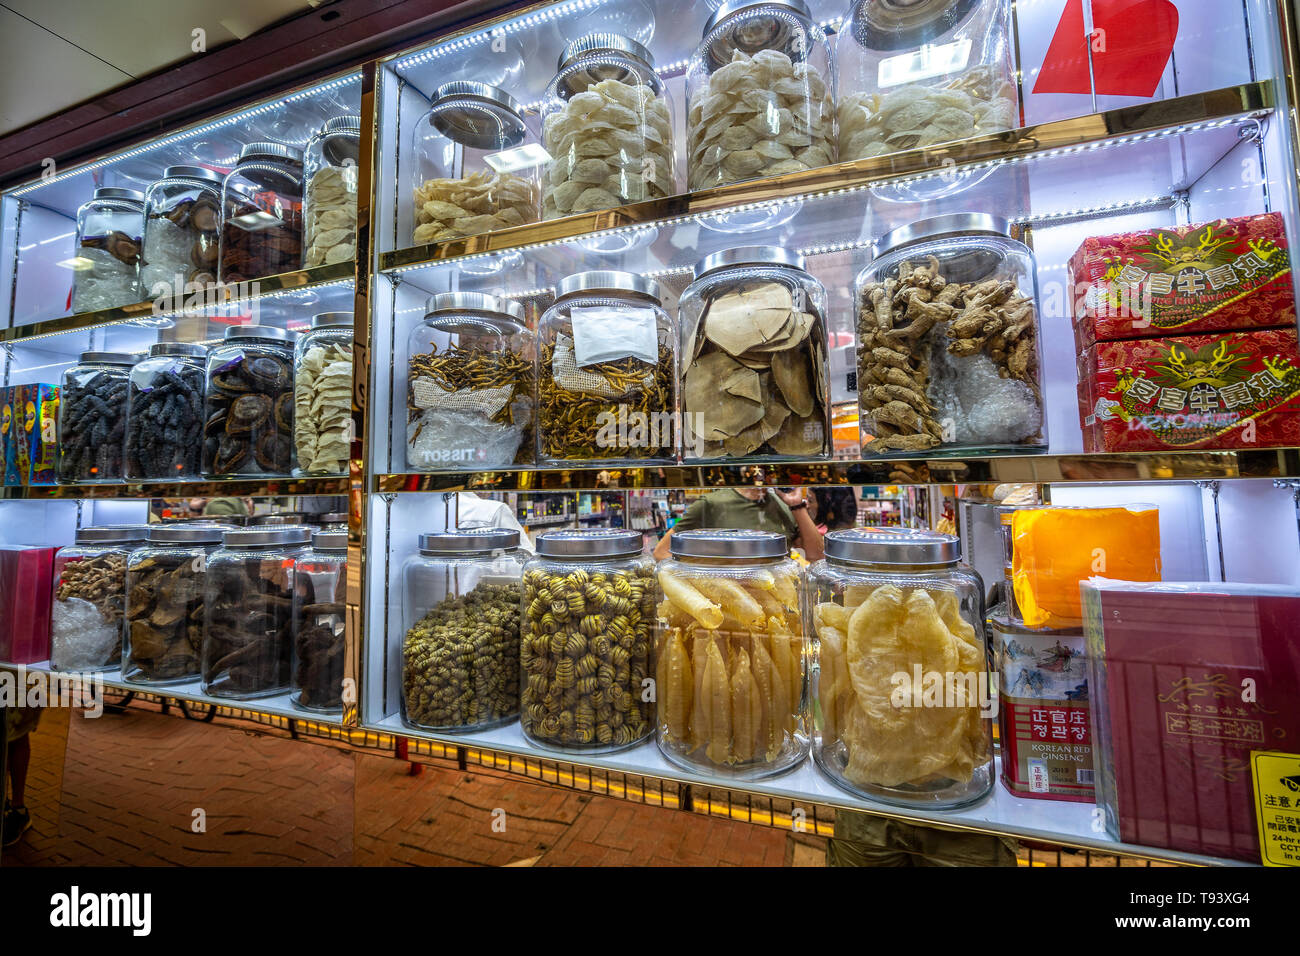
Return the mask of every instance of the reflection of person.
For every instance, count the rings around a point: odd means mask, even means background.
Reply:
[[[828,531],[852,528],[857,525],[857,499],[854,489],[847,487],[818,487],[813,490],[813,498],[810,502],[810,507],[815,507],[814,517],[820,531],[824,534]]]
[[[35,707],[14,707],[9,710],[6,733],[6,760],[11,796],[5,798],[4,805],[2,845],[7,847],[17,843],[23,834],[31,826],[30,814],[25,805],[25,786],[31,751],[29,736],[39,722],[41,710]]]
[[[252,514],[252,509],[245,499],[234,497],[210,498],[203,507],[202,514],[206,516],[227,516],[231,515],[246,516]]]
[[[492,528],[503,528],[517,530],[520,534],[520,548],[529,552],[535,549],[527,534],[518,521],[512,508],[502,501],[480,497],[472,492],[457,492],[455,502],[446,502],[450,513],[448,517],[449,528],[453,520],[459,529]]]
[[[669,556],[669,537],[676,531],[695,528],[714,529],[746,529],[772,531],[784,534],[792,547],[802,548],[808,561],[818,560],[824,555],[822,539],[808,511],[808,505],[801,490],[780,493],[762,486],[715,490],[697,499],[688,507],[669,532],[661,538],[654,551],[654,557],[659,560]]]

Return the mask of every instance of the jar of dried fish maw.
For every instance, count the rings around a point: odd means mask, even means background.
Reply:
[[[687,68],[688,132],[687,175],[689,189],[697,190],[764,176],[778,175],[827,165],[835,161],[835,99],[829,42],[802,0],[728,0],[707,19],[701,42]]]
[[[304,253],[303,264],[304,268],[349,261],[355,259],[360,140],[360,118],[354,114],[332,117],[310,138],[305,152],[304,171]]]
[[[930,218],[894,230],[872,244],[873,261],[857,276],[858,383],[863,456],[934,455],[936,449],[967,454],[1024,454],[1046,451],[1047,441],[1042,389],[1034,257],[1027,247],[1010,236],[1007,221],[983,213],[959,213]]]
[[[533,462],[534,379],[535,341],[520,303],[501,297],[475,292],[438,293],[428,298],[424,318],[413,327],[407,338],[407,470],[468,469],[481,470]]]
[[[654,563],[642,553],[641,532],[600,529],[550,531],[537,535],[537,555],[525,565],[521,641],[521,725],[524,735],[541,747],[563,751],[610,752],[633,746],[650,735],[655,707],[650,689],[650,660],[655,604]]]
[[[676,325],[661,304],[662,288],[653,280],[627,272],[597,271],[571,275],[560,281],[557,298],[540,320],[538,333],[537,394],[537,460],[540,465],[600,459],[602,463],[673,463],[676,449]]]
[[[543,218],[550,219],[674,194],[673,116],[665,84],[655,71],[653,55],[642,45],[621,35],[596,33],[567,44],[543,102],[543,145],[551,157],[543,185]]]
[[[888,803],[935,808],[960,806],[982,799],[992,788],[992,718],[997,709],[989,680],[990,658],[983,624],[982,583],[976,572],[960,562],[960,543],[957,537],[924,530],[868,528],[829,532],[825,540],[826,558],[808,569],[807,612],[817,643],[814,761],[833,782],[851,792]]]
[[[822,284],[805,270],[803,257],[779,247],[750,245],[707,256],[694,267],[694,280],[680,299],[679,316],[682,335],[681,357],[685,368],[682,401],[683,459],[691,461],[798,459],[830,457],[830,401],[827,366],[827,297]]]
[[[1005,131],[1019,126],[1019,107],[1011,46],[1009,0],[854,0],[836,44],[839,99],[838,111],[839,161],[850,161]]]
[[[503,89],[472,81],[453,81],[440,86],[433,94],[430,111],[418,122],[414,130],[413,243],[421,244],[484,233],[539,220],[540,151],[535,131],[525,119],[523,107]]]
[[[787,771],[802,762],[809,750],[805,685],[805,643],[800,608],[801,575],[783,534],[762,531],[689,529],[670,536],[671,558],[658,564],[659,601],[656,649],[657,744],[667,759],[683,767],[747,778],[763,777]]]

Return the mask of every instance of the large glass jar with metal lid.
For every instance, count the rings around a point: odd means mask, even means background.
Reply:
[[[63,483],[108,483],[122,480],[129,373],[136,359],[130,353],[87,351],[80,353],[78,362],[64,372],[61,382],[58,421],[58,480]]]
[[[938,808],[964,805],[984,797],[992,787],[992,719],[996,709],[989,682],[990,661],[983,619],[983,586],[977,572],[962,563],[959,538],[926,530],[870,528],[829,532],[825,540],[826,557],[808,569],[806,617],[817,638],[817,715],[814,754],[817,764],[834,783],[854,793],[892,804]]]
[[[402,670],[401,718],[410,726],[447,731],[482,729],[511,721],[519,714],[521,580],[526,556],[519,548],[520,535],[517,530],[485,528],[421,534],[418,553],[409,558],[403,567]]]
[[[222,344],[212,347],[207,358],[203,466],[205,475],[290,475],[294,466],[294,333],[272,326],[250,325],[227,328]]]
[[[1020,125],[1012,51],[1009,0],[923,0],[901,4],[898,0],[852,0],[836,47],[839,99],[839,161],[855,160],[1003,131]]]
[[[676,324],[661,305],[662,291],[657,281],[627,272],[595,271],[571,275],[560,281],[557,298],[540,320],[538,335],[537,396],[537,463],[547,464],[598,459],[611,463],[672,463],[676,447],[675,423],[677,368]]]
[[[232,529],[230,525],[194,522],[151,525],[147,531],[147,543],[133,551],[127,559],[125,585],[126,599],[122,654],[122,672],[124,679],[152,684],[165,684],[199,678],[204,610],[204,584],[208,557],[221,545],[224,532]]]
[[[697,190],[758,177],[791,173],[835,162],[835,102],[831,52],[827,37],[802,0],[727,0],[707,20],[700,43],[687,68],[687,177],[690,190]]]
[[[675,191],[675,160],[671,106],[665,85],[657,73],[650,51],[629,37],[596,32],[567,44],[560,58],[558,72],[547,89],[543,104],[543,145],[551,158],[543,185],[543,218],[548,219],[672,195]]]
[[[525,118],[522,105],[502,89],[473,81],[452,81],[434,91],[429,112],[417,123],[413,135],[413,243],[420,244],[473,235],[539,220],[539,180],[545,156],[538,143],[536,131]]]
[[[349,526],[349,514],[346,512],[327,512],[317,516],[318,527],[322,530],[334,531],[339,530],[347,531]]]
[[[214,696],[246,699],[274,695],[290,687],[293,640],[293,603],[295,584],[295,563],[310,542],[310,530],[301,526],[243,529],[225,532],[223,546],[208,557],[204,586],[204,615],[201,659],[203,692]]]
[[[923,220],[887,233],[872,245],[873,260],[857,275],[855,303],[859,341],[857,386],[861,411],[863,456],[933,454],[936,449],[971,454],[1023,454],[1046,450],[1047,441],[1041,382],[1035,263],[1029,248],[1011,237],[1007,220],[981,213],[956,213]]]
[[[525,736],[540,746],[565,751],[603,752],[624,749],[642,740],[652,732],[655,707],[651,690],[651,644],[654,636],[655,594],[653,562],[642,554],[641,532],[606,529],[546,531],[536,537],[536,556],[525,564],[521,648],[521,725]]]
[[[294,402],[293,431],[297,462],[296,475],[346,474],[351,454],[353,366],[353,314],[349,312],[326,312],[312,317],[310,329],[299,337],[294,350]]]
[[[125,477],[132,480],[173,481],[197,479],[200,475],[203,430],[206,350],[203,346],[176,342],[152,344],[148,357],[136,363],[130,371],[126,413]]]
[[[151,185],[146,193],[142,260],[140,274],[142,298],[157,299],[183,295],[187,285],[207,286],[217,282],[221,215],[222,174],[201,166],[178,165],[165,168],[164,177]]]
[[[76,268],[74,272],[71,305],[74,313],[104,310],[140,301],[139,272],[144,222],[144,195],[136,190],[112,187],[100,187],[95,190],[93,197],[78,209],[76,220]]]
[[[326,713],[342,712],[346,653],[347,566],[348,534],[346,530],[313,532],[311,550],[297,558],[294,575],[294,616],[293,703],[304,710]]]
[[[789,770],[806,758],[809,748],[805,686],[805,643],[801,612],[801,573],[782,534],[767,531],[688,529],[669,538],[672,558],[658,563],[659,604],[656,655],[657,744],[667,759],[681,766],[749,778],[767,776]]]
[[[501,297],[475,292],[438,293],[427,299],[424,320],[416,323],[408,334],[406,467],[413,471],[462,468],[481,470],[533,462],[534,377],[535,341],[520,303]]]
[[[307,268],[352,260],[356,254],[356,232],[360,139],[360,117],[353,114],[331,118],[312,136],[307,145],[304,164],[304,253],[303,266]]]
[[[88,671],[119,667],[122,659],[123,616],[126,593],[126,566],[129,554],[145,540],[146,528],[140,524],[77,528],[74,544],[60,549],[55,556],[53,570],[54,584],[50,631],[50,667],[58,671]]]
[[[682,451],[684,460],[828,458],[831,451],[830,404],[827,363],[827,296],[822,284],[805,270],[804,257],[776,246],[747,246],[712,254],[695,265],[694,278],[679,303],[684,373],[682,401]]]
[[[302,267],[303,204],[303,155],[301,150],[278,143],[260,142],[246,145],[242,148],[237,164],[225,178],[222,195],[223,213],[220,253],[220,282],[231,284],[297,270]]]

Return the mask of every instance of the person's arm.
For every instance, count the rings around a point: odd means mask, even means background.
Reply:
[[[799,536],[798,543],[808,561],[817,561],[824,557],[823,539],[812,519],[801,489],[797,488],[787,493],[778,492],[779,497],[791,510]]]
[[[704,521],[705,497],[701,497],[688,506],[680,517],[676,521],[671,529],[667,530],[655,547],[653,553],[654,560],[663,560],[670,556],[669,539],[672,533],[678,530],[688,530],[694,528],[707,526]]]

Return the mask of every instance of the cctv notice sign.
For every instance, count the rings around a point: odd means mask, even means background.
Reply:
[[[1300,866],[1300,755],[1263,751],[1251,751],[1251,769],[1262,862],[1264,866]]]

